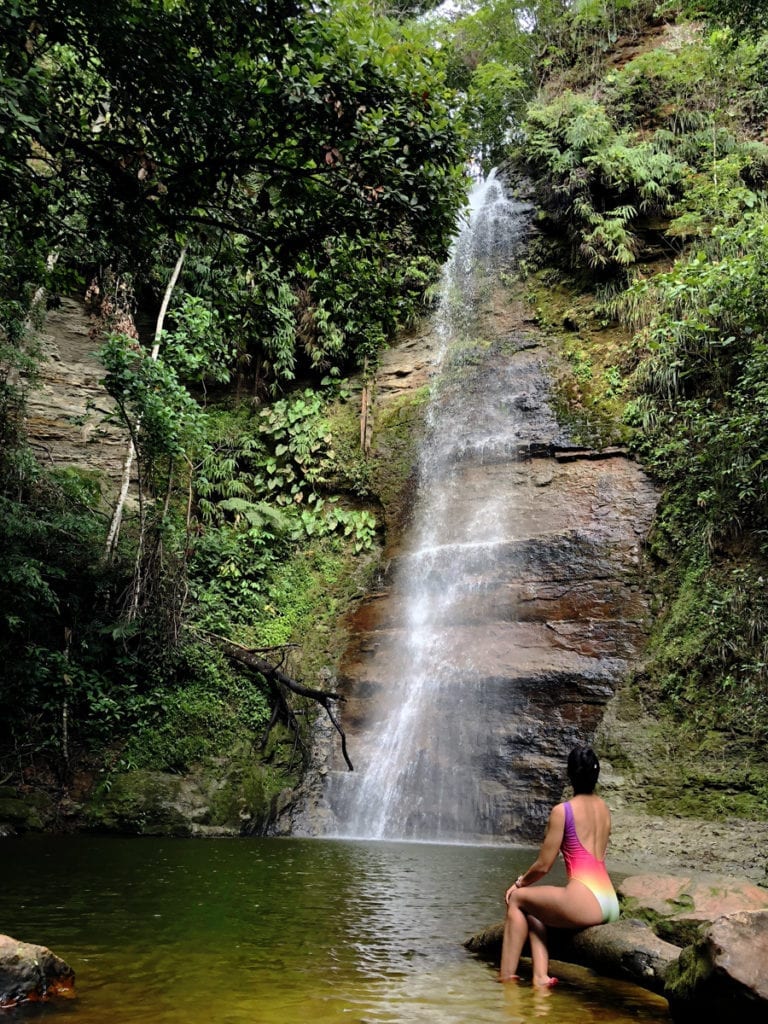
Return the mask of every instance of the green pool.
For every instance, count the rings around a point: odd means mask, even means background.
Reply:
[[[532,1022],[540,1019],[555,1024],[667,1022],[666,1003],[632,986],[606,981],[582,969],[563,967],[557,988],[539,993],[528,984],[499,986],[492,969],[468,956],[461,942],[469,934],[501,918],[503,887],[531,861],[531,851],[490,847],[286,839],[198,840],[123,839],[79,837],[0,840],[0,930],[20,939],[47,945],[75,967],[78,999],[6,1013],[4,1021],[49,1017],[66,1024],[342,1024]]]

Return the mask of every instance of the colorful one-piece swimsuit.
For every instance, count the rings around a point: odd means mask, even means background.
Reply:
[[[606,869],[604,861],[598,859],[583,846],[577,836],[571,803],[567,801],[564,805],[565,815],[565,827],[561,848],[569,881],[574,878],[585,885],[597,899],[603,914],[603,923],[615,921],[619,918],[618,900],[612,883]]]

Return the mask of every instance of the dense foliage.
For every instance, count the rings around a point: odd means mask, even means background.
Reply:
[[[513,159],[532,177],[540,208],[541,236],[529,255],[529,267],[549,282],[559,276],[576,297],[588,292],[594,326],[579,342],[571,335],[564,348],[580,357],[573,364],[574,396],[589,395],[597,417],[609,394],[621,394],[633,446],[663,491],[650,543],[657,611],[644,677],[638,682],[644,705],[665,721],[665,749],[673,761],[654,779],[661,793],[664,772],[680,784],[694,779],[698,796],[687,808],[694,813],[767,813],[768,785],[763,745],[768,737],[768,653],[766,642],[768,558],[766,453],[768,446],[765,275],[768,239],[768,150],[762,137],[768,99],[762,5],[716,3],[696,7],[711,18],[707,26],[673,21],[683,8],[666,5],[669,27],[657,21],[653,31],[669,40],[663,46],[631,19],[647,11],[642,4],[573,4],[564,22],[573,25],[590,10],[627,14],[637,49],[630,60],[613,60],[596,19],[579,57],[557,36],[550,37],[551,77],[524,113]],[[728,798],[711,761],[713,751],[732,774]],[[602,395],[595,387],[597,357],[602,361]],[[571,330],[581,331],[578,315],[566,315]],[[589,389],[578,384],[583,370],[591,377]]]
[[[419,5],[400,4],[393,21],[379,10],[345,3],[137,0],[9,0],[0,13],[0,370],[1,655],[6,667],[0,699],[0,771],[69,786],[76,766],[122,765],[179,770],[244,742],[258,742],[274,711],[295,728],[299,721],[273,685],[230,664],[215,643],[219,633],[250,648],[284,650],[298,635],[306,640],[304,665],[317,672],[323,659],[312,647],[310,621],[323,629],[359,582],[353,559],[373,546],[378,525],[370,509],[365,460],[350,440],[359,430],[341,376],[370,364],[395,329],[415,315],[443,258],[464,193],[463,150],[443,69],[445,59],[411,15]],[[114,500],[89,473],[52,473],[38,465],[23,437],[24,397],[36,374],[35,330],[59,293],[85,296],[118,421],[126,427],[136,453],[132,497],[122,518],[110,515]]]
[[[359,353],[371,353],[396,323],[407,318],[435,259],[440,262],[461,191],[458,144],[439,70],[440,57],[413,31],[355,9],[287,2],[266,5],[188,1],[177,3],[48,3],[42,9],[29,0],[15,0],[3,13],[4,76],[0,85],[8,102],[0,176],[3,231],[11,241],[15,278],[5,278],[3,324],[25,307],[26,288],[108,266],[115,275],[129,274],[134,287],[153,283],[165,264],[172,265],[182,239],[202,254],[197,268],[187,272],[196,294],[204,293],[228,323],[237,322],[240,353],[255,378],[290,380],[301,366],[342,366]],[[50,255],[57,263],[44,273]]]

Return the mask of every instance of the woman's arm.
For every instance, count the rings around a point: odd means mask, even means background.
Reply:
[[[563,805],[559,804],[554,807],[550,813],[546,833],[535,861],[525,873],[519,876],[505,894],[505,902],[508,902],[510,893],[516,889],[530,885],[544,877],[550,870],[556,859],[563,839],[565,816]]]

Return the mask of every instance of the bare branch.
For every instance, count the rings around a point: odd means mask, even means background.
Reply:
[[[206,631],[203,635],[220,646],[227,656],[258,672],[266,678],[284,686],[293,693],[312,699],[324,707],[332,724],[340,735],[342,752],[349,771],[354,771],[347,749],[345,733],[330,703],[331,701],[344,702],[345,698],[336,692],[320,690],[306,686],[291,678],[270,662],[260,656],[253,650],[245,647],[225,637]]]

